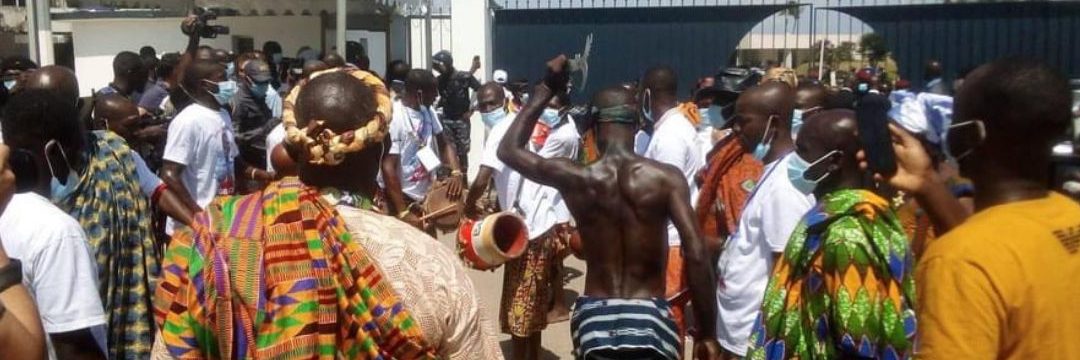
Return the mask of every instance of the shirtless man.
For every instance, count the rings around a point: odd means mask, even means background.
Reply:
[[[695,341],[697,358],[713,359],[719,357],[720,349],[715,339],[715,273],[706,258],[701,238],[693,217],[686,180],[676,168],[635,155],[633,151],[633,139],[638,127],[638,115],[633,93],[620,87],[603,90],[594,97],[593,105],[598,108],[595,123],[601,155],[596,162],[588,166],[581,166],[568,159],[545,159],[527,149],[529,137],[541,113],[555,93],[565,91],[569,79],[564,55],[547,62],[548,74],[541,85],[536,86],[529,101],[510,128],[498,151],[499,158],[526,178],[558,189],[563,195],[584,239],[583,250],[587,264],[585,296],[578,299],[571,322],[572,337],[577,358],[652,358],[675,359],[680,357],[675,324],[671,317],[670,306],[664,298],[666,258],[654,255],[667,252],[666,223],[671,219],[682,237],[686,271],[694,304],[698,330]],[[636,322],[631,320],[650,318],[656,321]]]

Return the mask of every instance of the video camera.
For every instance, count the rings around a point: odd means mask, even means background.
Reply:
[[[218,14],[216,10],[202,7],[198,7],[193,10],[193,15],[197,16],[197,19],[194,25],[194,30],[201,38],[215,38],[219,35],[228,35],[230,32],[230,28],[222,25],[209,25],[209,21],[217,20]]]

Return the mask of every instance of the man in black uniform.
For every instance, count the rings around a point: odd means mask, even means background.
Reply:
[[[481,84],[472,74],[479,68],[479,59],[474,59],[470,72],[457,71],[453,66],[453,58],[449,51],[443,50],[433,55],[433,68],[439,72],[438,83],[438,90],[440,97],[438,107],[442,109],[441,119],[444,128],[453,140],[461,168],[468,169],[467,159],[470,148],[470,126],[471,104],[469,90],[477,91]]]
[[[241,157],[249,164],[262,168],[266,162],[266,136],[281,120],[274,117],[272,111],[267,105],[265,100],[272,81],[272,73],[269,65],[266,61],[259,59],[254,59],[244,63],[243,72],[239,74],[238,91],[234,99],[232,117],[236,143]],[[241,193],[259,188],[258,182],[245,176],[237,178],[250,180],[245,183],[241,183]]]

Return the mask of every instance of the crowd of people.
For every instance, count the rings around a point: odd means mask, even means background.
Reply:
[[[502,69],[483,85],[474,74],[483,67],[475,57],[468,71],[458,71],[449,51],[433,55],[434,72],[394,60],[382,75],[372,70],[357,43],[325,54],[307,47],[287,59],[276,42],[242,54],[200,45],[200,24],[191,16],[180,26],[189,39],[185,52],[159,55],[152,47],[115,55],[110,84],[83,98],[73,71],[14,57],[0,62],[0,127],[0,352],[18,359],[446,358],[453,359],[540,359],[541,335],[550,323],[570,321],[574,358],[596,359],[1080,358],[1080,313],[1071,303],[1080,293],[1072,278],[1080,275],[1080,203],[1051,186],[1051,148],[1067,135],[1074,115],[1068,83],[1057,71],[1037,61],[1004,58],[973,68],[948,87],[939,61],[928,62],[923,89],[864,70],[843,86],[829,86],[785,68],[726,68],[695,83],[690,98],[680,98],[677,69],[661,65],[594,93],[587,104],[573,104],[569,60],[561,54],[546,62],[544,79],[511,81]],[[435,240],[443,212],[427,205],[436,197],[462,204],[460,214],[475,221],[496,212],[510,212],[524,223],[527,243],[521,255],[504,263],[501,299],[481,299],[459,254]],[[563,298],[564,259],[574,254],[587,263],[583,295],[570,305]],[[466,173],[473,113],[486,129],[478,172],[469,183]],[[499,346],[495,323],[512,340],[506,355]],[[872,123],[876,116],[889,119],[874,139]],[[498,304],[498,319],[489,318],[486,306]]]

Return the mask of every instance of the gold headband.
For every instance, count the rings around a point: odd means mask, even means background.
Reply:
[[[371,145],[382,142],[387,133],[392,111],[392,105],[387,88],[377,76],[361,70],[337,68],[315,72],[309,78],[292,89],[283,104],[282,124],[286,131],[286,142],[291,145],[300,146],[307,150],[311,157],[310,164],[336,165],[341,163],[347,153],[360,151]],[[374,92],[377,106],[375,114],[364,127],[339,135],[324,127],[325,120],[311,120],[304,129],[298,128],[294,108],[301,89],[307,81],[322,75],[336,72],[344,72],[360,80]]]

